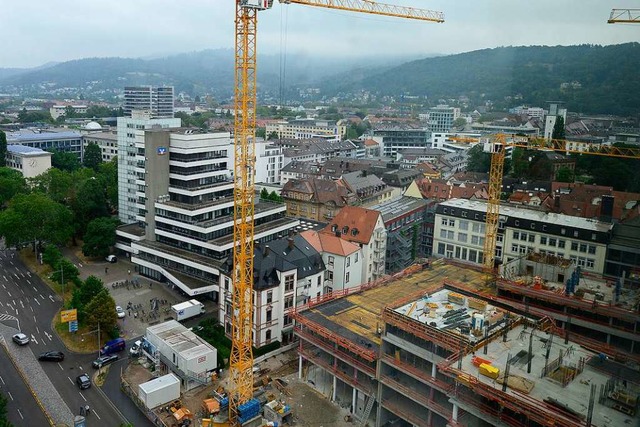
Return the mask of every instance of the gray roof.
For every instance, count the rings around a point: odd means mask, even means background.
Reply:
[[[12,153],[27,154],[33,154],[48,153],[43,150],[38,148],[37,148],[21,145],[7,145],[7,151]]]
[[[362,171],[355,171],[343,175],[342,178],[348,185],[352,191],[356,192],[373,187],[377,189],[381,189],[386,187],[386,185],[381,179],[376,176],[372,174],[368,174]]]
[[[32,133],[9,133],[7,136],[7,141],[15,141],[19,142],[28,141],[56,140],[65,139],[78,139],[82,137],[80,133],[72,131],[66,131],[64,132],[54,132]]]
[[[369,209],[375,210],[380,212],[383,218],[383,222],[387,223],[395,219],[413,211],[425,208],[429,203],[427,200],[406,196],[402,196],[402,197],[373,206]]]

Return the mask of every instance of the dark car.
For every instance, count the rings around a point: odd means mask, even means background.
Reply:
[[[91,382],[90,377],[86,374],[81,374],[76,378],[76,382],[78,386],[82,391],[91,387]]]
[[[118,356],[116,355],[109,355],[105,356],[102,356],[92,362],[92,364],[93,368],[97,369],[101,368],[101,367],[112,363],[118,360]]]
[[[50,361],[59,362],[64,360],[64,353],[63,353],[59,351],[49,351],[44,353],[43,353],[38,356],[38,360],[43,361]]]

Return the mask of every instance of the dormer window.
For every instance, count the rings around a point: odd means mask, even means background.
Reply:
[[[347,234],[349,230],[349,227],[348,226],[344,226],[342,229],[342,233],[345,234]]]

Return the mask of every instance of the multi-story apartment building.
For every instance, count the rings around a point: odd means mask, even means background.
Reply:
[[[336,122],[328,120],[308,119],[296,119],[266,124],[266,135],[271,135],[274,131],[280,139],[284,138],[299,139],[312,138],[317,136],[330,137],[337,139],[342,139],[346,133],[347,125],[345,121],[340,121]]]
[[[79,132],[66,130],[40,130],[36,131],[24,129],[19,131],[7,133],[7,145],[20,145],[40,149],[46,151],[58,151],[69,152],[77,155],[78,158],[81,162],[83,158],[83,149],[82,136]]]
[[[364,259],[361,247],[357,244],[346,240],[340,235],[318,232],[314,230],[307,230],[299,234],[321,254],[326,268],[325,275],[324,289],[323,290],[324,294],[330,293],[334,291],[343,291],[363,284],[362,275],[362,263]]]
[[[428,115],[428,127],[431,132],[448,132],[451,130],[456,119],[460,118],[460,108],[454,107],[450,107],[447,105],[438,105],[438,106],[430,109]]]
[[[102,159],[105,163],[111,161],[118,153],[118,137],[116,132],[93,132],[83,136],[83,146],[85,147],[90,144],[95,144],[100,147],[102,154]]]
[[[140,86],[134,87],[124,87],[124,103],[123,107],[125,116],[131,117],[134,110],[149,112],[151,118],[174,118],[174,89],[172,86],[164,87]]]
[[[322,163],[331,158],[337,157],[350,158],[356,158],[358,149],[354,143],[348,140],[342,141],[334,141],[332,142],[315,138],[317,139],[295,141],[293,140],[284,140],[276,141],[277,145],[283,146],[284,165],[294,162],[317,162]]]
[[[602,274],[604,269],[607,247],[612,224],[593,220],[517,207],[501,206],[497,238],[496,259],[505,263],[531,252],[551,255],[570,260],[587,272]],[[482,264],[484,253],[485,226],[487,203],[462,199],[453,199],[442,203],[436,208],[433,255],[437,257],[445,257]]]
[[[409,148],[425,148],[430,146],[431,133],[427,128],[417,127],[405,124],[399,124],[395,125],[380,125],[373,130],[373,138],[382,140],[382,155],[386,157],[394,157],[398,151]]]
[[[344,174],[340,180],[340,183],[345,186],[348,190],[356,196],[356,203],[361,206],[366,207],[382,203],[391,199],[393,194],[393,189],[375,175],[368,173],[366,171],[357,171]]]
[[[283,186],[281,194],[287,206],[287,215],[293,217],[318,221],[327,221],[334,217],[339,210],[345,206],[355,203],[357,199],[355,195],[346,187],[339,182],[330,180],[311,178],[306,179],[294,179],[290,180]]]
[[[67,105],[55,105],[51,106],[49,110],[50,114],[55,121],[61,116],[66,115],[67,108],[71,108],[74,113],[79,114],[83,114],[87,112],[87,105],[74,105],[71,104]]]
[[[278,146],[265,141],[256,142],[255,153],[256,158],[255,177],[255,182],[260,183],[273,184],[281,182],[281,170],[283,166],[283,157],[282,148]]]
[[[294,322],[289,312],[293,309],[306,303],[311,298],[323,296],[325,285],[325,265],[318,251],[299,235],[293,235],[288,237],[258,244],[254,248],[254,277],[253,292],[254,296],[253,345],[259,347],[278,340],[283,344],[289,344],[293,339]],[[233,288],[230,268],[220,275],[220,287],[224,297],[219,299],[219,318],[225,329],[227,335],[231,335],[232,309],[232,294]],[[225,267],[231,267],[229,262]]]
[[[136,180],[135,202],[137,223],[123,226],[117,230],[118,240],[117,247],[131,253],[131,259],[140,274],[173,284],[189,296],[202,295],[218,300],[220,271],[225,269],[225,263],[232,255],[233,239],[234,207],[231,153],[234,148],[229,133],[200,133],[191,129],[160,129],[133,129],[135,140],[135,172],[140,174]],[[299,224],[299,220],[285,217],[286,205],[261,200],[255,196],[255,241],[265,242],[283,235]]]
[[[355,206],[344,206],[321,232],[339,236],[345,240],[359,245],[362,249],[363,262],[362,267],[362,282],[366,283],[378,280],[385,274],[385,265],[387,232],[380,212]]]
[[[155,128],[177,128],[181,126],[181,120],[177,118],[153,118],[150,112],[133,111],[132,117],[118,117],[117,124],[118,164],[118,194],[119,216],[120,221],[126,224],[137,222],[144,222],[144,208],[144,203],[138,203],[138,198],[144,194],[145,177],[144,173],[145,163],[144,130]]]

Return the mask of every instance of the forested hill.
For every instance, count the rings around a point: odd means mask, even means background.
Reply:
[[[596,45],[558,46],[504,47],[480,50],[461,54],[431,58],[409,62],[381,72],[372,71],[366,74],[327,81],[322,88],[327,92],[351,92],[355,89],[363,89],[388,95],[408,94],[413,95],[427,95],[433,104],[440,98],[446,99],[465,95],[474,101],[490,100],[499,105],[524,103],[536,106],[545,106],[548,100],[561,100],[566,102],[569,110],[586,113],[603,113],[629,115],[640,113],[640,43],[627,43],[618,45],[602,46]]]

